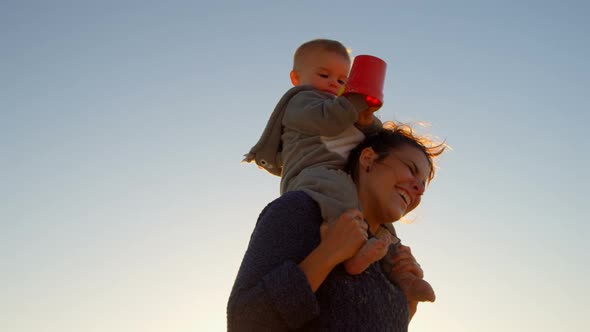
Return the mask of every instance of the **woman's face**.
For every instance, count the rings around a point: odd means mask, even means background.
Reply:
[[[391,151],[388,157],[378,161],[376,155],[370,148],[361,154],[361,160],[366,151],[374,157],[365,159],[366,165],[361,161],[359,172],[359,179],[365,178],[359,181],[359,196],[365,217],[371,223],[382,223],[396,221],[417,207],[420,203],[430,171],[430,165],[424,152],[418,148],[409,145],[405,145]],[[369,171],[366,171],[368,165]]]

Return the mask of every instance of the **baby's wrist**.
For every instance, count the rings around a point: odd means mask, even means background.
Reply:
[[[372,125],[374,120],[373,114],[365,111],[365,112],[360,112],[356,124],[362,127],[367,127]]]
[[[345,96],[353,105],[359,112],[367,110],[370,107],[367,103],[364,95],[353,93],[352,93]]]

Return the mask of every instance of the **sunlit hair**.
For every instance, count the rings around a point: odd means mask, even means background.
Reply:
[[[359,159],[362,151],[367,147],[371,147],[378,156],[377,161],[383,160],[393,151],[399,148],[407,146],[413,146],[423,151],[427,158],[430,168],[430,172],[428,178],[428,183],[435,177],[435,163],[434,159],[443,153],[447,147],[446,142],[436,142],[431,138],[427,136],[415,133],[412,127],[407,124],[388,121],[383,124],[383,129],[379,130],[376,134],[369,136],[355,148],[350,153],[346,169],[356,183],[358,179],[359,165]]]
[[[293,65],[293,70],[299,70],[304,61],[305,56],[310,52],[319,50],[323,51],[330,52],[340,55],[346,58],[350,63],[350,58],[349,53],[346,47],[338,41],[326,39],[315,39],[304,43],[298,47],[294,54]]]

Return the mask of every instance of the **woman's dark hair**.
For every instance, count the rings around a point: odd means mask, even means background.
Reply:
[[[383,124],[383,128],[373,135],[369,136],[350,152],[346,169],[356,183],[358,179],[359,158],[363,150],[370,146],[378,156],[377,161],[382,160],[388,156],[392,150],[404,146],[413,146],[423,151],[426,156],[430,166],[430,172],[428,178],[428,183],[434,178],[435,172],[435,167],[434,158],[442,154],[447,146],[444,142],[440,143],[436,143],[429,137],[415,134],[413,128],[406,124],[388,121]]]

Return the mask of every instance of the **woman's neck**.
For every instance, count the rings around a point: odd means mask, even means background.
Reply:
[[[367,193],[363,192],[362,190],[358,190],[357,192],[362,210],[363,216],[369,227],[369,231],[373,234],[377,234],[376,233],[380,226],[379,218],[377,216],[373,215],[370,203],[371,199],[369,198]],[[359,185],[358,187],[363,187]]]
[[[375,220],[372,218],[367,218],[365,215],[365,220],[367,223],[369,228],[370,234],[371,232],[374,236],[376,234],[380,227],[380,223],[376,223],[369,221],[371,220]]]
[[[369,230],[373,235],[377,234],[377,232],[381,226],[381,224],[375,224],[377,225],[372,224],[368,221],[367,220],[367,224],[369,224]]]

